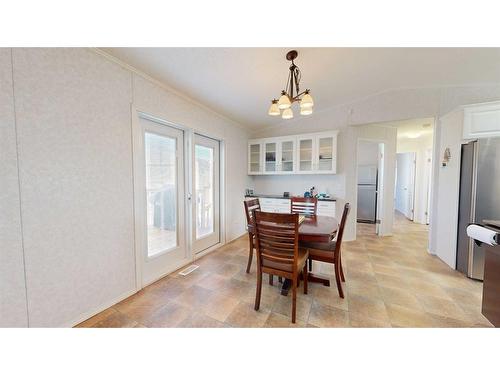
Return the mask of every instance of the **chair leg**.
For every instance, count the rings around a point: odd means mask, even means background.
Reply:
[[[298,276],[297,279],[292,281],[293,286],[292,287],[292,323],[295,323],[296,321],[296,304],[297,292],[297,288]]]
[[[273,283],[273,275],[271,274],[269,274],[269,285],[271,285],[272,287]]]
[[[260,306],[261,293],[262,285],[262,273],[260,269],[259,269],[257,273],[257,284],[256,291],[255,306],[255,310],[259,310]]]
[[[335,268],[335,274],[336,282],[340,298],[344,298],[344,294],[342,288],[340,274],[340,262],[335,262],[334,266]]]
[[[304,283],[303,289],[304,287],[304,294],[308,294],[308,272],[307,261],[305,265],[304,263],[303,273]]]
[[[311,258],[308,259],[309,267],[309,272],[312,272],[312,268],[313,262]]]
[[[344,282],[345,282],[345,277],[344,275],[341,259],[339,254],[339,263],[340,273],[341,281]]]
[[[253,254],[253,236],[250,232],[249,235],[249,253],[247,266],[246,271],[246,273],[250,273],[251,266],[252,262]]]
[[[278,276],[278,279],[279,283],[283,283],[283,280],[281,276]]]

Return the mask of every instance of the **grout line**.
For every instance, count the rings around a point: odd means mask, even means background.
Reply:
[[[14,125],[16,144],[16,160],[18,183],[19,205],[20,224],[21,238],[21,242],[23,257],[23,265],[25,288],[26,315],[27,321],[27,327],[30,327],[29,311],[28,296],[27,277],[26,266],[25,247],[24,240],[24,231],[22,209],[21,182],[20,174],[19,153],[19,140],[17,126],[17,116],[15,94],[14,71],[13,52],[13,48],[10,49],[11,55],[11,69],[12,85],[13,105],[14,121]]]

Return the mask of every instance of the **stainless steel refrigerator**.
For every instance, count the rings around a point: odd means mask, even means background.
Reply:
[[[363,166],[358,166],[358,185],[357,220],[358,222],[367,223],[376,223],[377,195],[377,176],[378,172],[377,165],[365,165]]]
[[[479,246],[467,236],[466,227],[470,223],[484,224],[483,220],[500,220],[500,138],[485,138],[462,145],[461,156],[459,211],[457,245],[457,269],[473,279],[483,280],[484,268],[485,248]]]

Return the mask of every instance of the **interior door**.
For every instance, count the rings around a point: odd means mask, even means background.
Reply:
[[[196,254],[220,242],[220,142],[216,140],[201,135],[195,134],[194,139],[193,158],[193,248]]]
[[[405,153],[397,153],[397,165],[396,188],[396,203],[395,208],[409,219],[413,221],[414,199],[415,169],[416,153],[412,152]]]
[[[185,263],[187,258],[185,223],[185,211],[184,132],[180,130],[161,123],[144,118],[140,118],[141,136],[136,155],[139,159],[135,169],[137,194],[141,203],[137,205],[136,219],[141,230],[138,231],[139,239],[142,287],[162,277]]]

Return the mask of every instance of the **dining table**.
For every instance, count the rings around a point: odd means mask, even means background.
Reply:
[[[299,247],[301,242],[330,242],[335,238],[338,228],[338,222],[335,218],[327,216],[315,216],[305,217],[303,221],[299,225],[298,235],[299,237]],[[330,286],[330,279],[311,273],[308,273],[308,282],[321,283],[326,286]],[[286,278],[282,285],[281,294],[285,296],[287,295],[291,286],[291,280]]]

